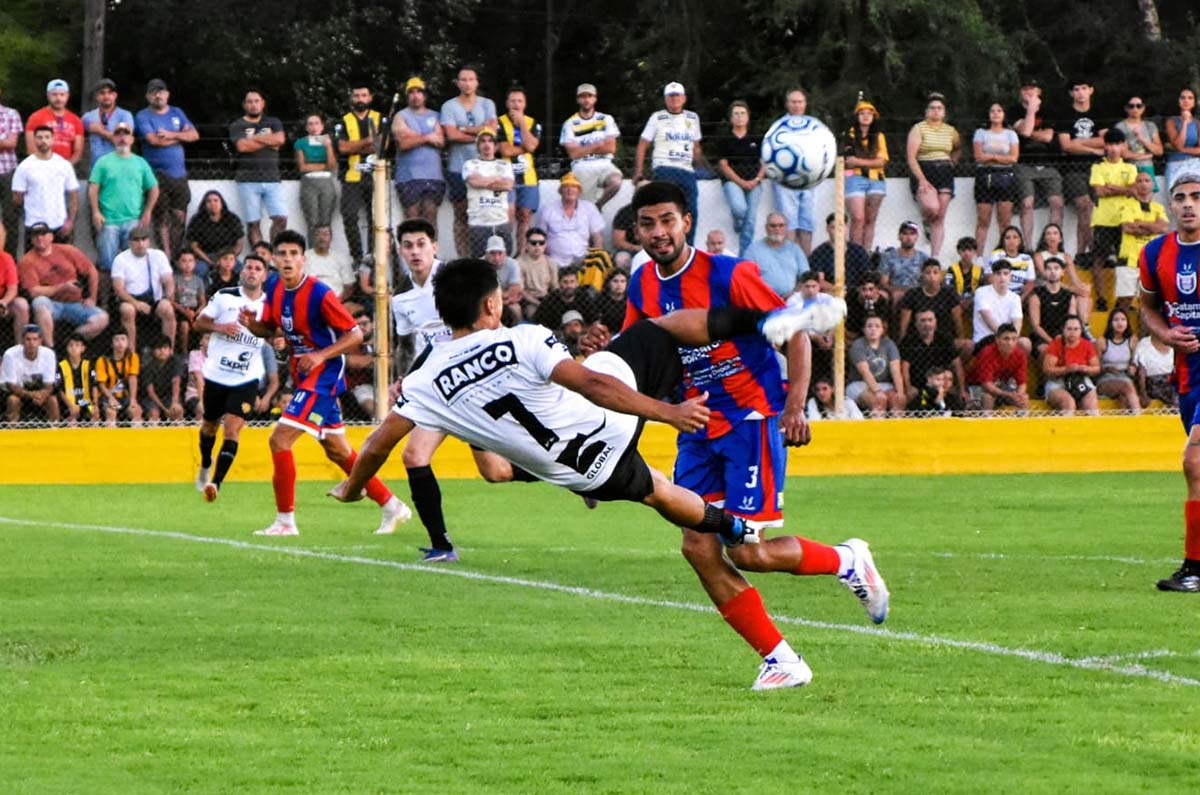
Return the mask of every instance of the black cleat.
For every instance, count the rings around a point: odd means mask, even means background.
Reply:
[[[1168,578],[1162,579],[1157,582],[1157,588],[1161,591],[1192,593],[1200,593],[1200,575],[1188,569],[1180,568]]]

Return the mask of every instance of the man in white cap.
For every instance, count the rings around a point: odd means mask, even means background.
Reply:
[[[579,342],[584,330],[584,317],[578,310],[569,310],[562,315],[560,326],[556,333],[557,339],[565,345],[573,358],[582,359],[579,349]]]
[[[48,104],[30,115],[26,122],[26,152],[35,152],[34,130],[42,126],[48,126],[53,130],[54,136],[52,151],[69,161],[71,165],[77,164],[83,155],[85,130],[82,120],[66,108],[70,95],[69,85],[64,79],[53,79],[47,85],[46,91]]]
[[[582,83],[577,88],[577,102],[580,110],[563,122],[559,143],[567,152],[572,161],[572,171],[582,185],[582,198],[601,208],[619,191],[623,181],[623,175],[613,161],[620,132],[615,119],[610,115],[596,111],[597,89],[592,83]]]
[[[694,165],[698,162],[703,163],[701,144],[702,133],[699,119],[696,113],[684,109],[687,99],[684,86],[677,82],[670,82],[663,89],[665,109],[652,114],[642,132],[637,147],[634,181],[636,185],[646,181],[644,168],[647,151],[651,151],[651,163],[655,180],[678,184],[684,191],[693,220],[691,230],[687,232],[687,243],[693,245],[698,221],[698,188]]]
[[[508,255],[508,249],[505,239],[496,234],[487,239],[484,258],[496,268],[500,285],[504,298],[504,308],[503,323],[509,326],[519,323],[522,317],[521,304],[523,285],[520,267],[516,261]]]

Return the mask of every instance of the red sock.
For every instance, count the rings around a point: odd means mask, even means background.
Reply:
[[[767,613],[757,588],[749,587],[719,606],[720,613],[730,626],[739,634],[762,656],[766,656],[784,639]]]
[[[1200,560],[1200,500],[1186,500],[1185,505],[1185,558],[1192,560]]]
[[[797,536],[796,540],[800,543],[802,551],[802,558],[794,573],[798,575],[835,575],[839,572],[840,560],[838,552],[833,547]]]
[[[280,513],[289,513],[294,511],[295,503],[295,491],[296,471],[293,453],[291,449],[272,452],[273,466],[273,484],[277,509]]]
[[[377,477],[372,477],[368,482],[365,489],[368,497],[381,506],[387,503],[394,495],[387,486]],[[352,450],[350,456],[341,466],[346,474],[350,473],[357,459],[357,452]]]

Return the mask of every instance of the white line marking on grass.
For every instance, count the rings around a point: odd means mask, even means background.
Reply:
[[[281,546],[177,532],[113,526],[33,520],[0,516],[0,524],[43,527],[171,539],[344,563],[351,563],[448,576],[488,583],[518,586],[624,604],[664,608],[701,613],[717,613],[712,605],[640,597],[551,582],[474,572],[457,567],[411,563],[340,554],[290,546]],[[1146,678],[1172,684],[1200,687],[1200,680],[1144,667],[1140,664],[1121,664],[1119,658],[1103,657],[1069,658],[1059,653],[1008,647],[993,643],[961,640],[912,632],[895,631],[872,626],[840,624],[796,617],[773,615],[776,622],[810,628],[853,633],[891,640],[907,641],[930,646],[952,648],[1087,670],[1101,671],[1127,677]]]
[[[960,553],[943,551],[931,553],[934,557],[945,558],[959,558],[1009,560],[1031,560],[1081,562],[1108,562],[1141,565],[1178,564],[1178,558],[1147,559],[1134,557],[1098,555],[1094,556],[1080,555],[1033,555],[1029,554],[1017,555],[1006,553]],[[897,554],[901,555],[906,554],[902,552]]]

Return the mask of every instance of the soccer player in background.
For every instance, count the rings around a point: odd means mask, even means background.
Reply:
[[[673,481],[759,527],[781,527],[786,455],[784,447],[808,444],[811,436],[804,409],[810,374],[811,343],[805,334],[788,341],[786,356],[790,382],[785,391],[774,349],[762,338],[721,339],[701,347],[682,347],[684,398],[707,393],[712,416],[705,429],[680,435]],[[681,309],[731,306],[771,312],[785,303],[763,280],[755,263],[698,251],[686,242],[693,223],[683,191],[671,183],[651,182],[638,189],[632,200],[638,240],[652,260],[633,275],[629,285],[626,330],[643,318],[656,318]],[[874,570],[865,542],[855,540],[833,547],[794,535],[783,535],[757,544],[723,551],[717,539],[683,526],[682,552],[725,621],[764,658],[760,679],[803,676],[802,662],[771,620],[757,591],[738,570],[836,576],[854,591]],[[877,624],[886,618],[887,598],[867,611]]]
[[[362,331],[329,287],[304,273],[306,242],[304,236],[292,230],[283,230],[273,240],[273,255],[280,274],[265,291],[261,320],[249,306],[241,309],[238,322],[258,337],[268,337],[278,327],[291,345],[290,367],[295,389],[291,402],[286,406],[270,437],[277,516],[273,523],[255,535],[288,536],[299,534],[294,515],[296,471],[292,446],[306,432],[318,440],[330,461],[350,473],[357,456],[346,440],[338,398],[345,390],[345,352],[357,350],[362,341]],[[395,525],[411,518],[411,510],[375,477],[366,486],[368,496],[383,508],[379,532],[391,532]]]
[[[643,418],[664,421],[684,433],[699,432],[710,418],[707,392],[692,395],[676,406],[654,398],[675,392],[684,371],[678,344],[703,347],[718,339],[754,340],[759,322],[776,323],[762,311],[740,311],[732,306],[677,312],[663,319],[634,323],[606,350],[579,364],[547,328],[535,325],[501,328],[504,301],[495,272],[481,260],[461,259],[444,266],[435,279],[435,304],[454,335],[450,341],[433,345],[406,377],[393,412],[368,439],[350,477],[330,493],[341,501],[360,499],[363,487],[399,441],[418,425],[452,435],[499,454],[542,479],[593,499],[643,502],[668,520],[713,540],[719,557],[723,545],[736,549],[757,536],[749,523],[650,469],[636,450]],[[863,541],[854,538],[830,551],[849,560],[847,583],[876,623],[886,616],[888,594]],[[764,662],[752,689],[761,690],[805,685],[813,675],[805,662],[792,651],[793,660]],[[779,312],[785,339],[806,338],[798,322],[801,310]]]
[[[237,453],[240,433],[257,397],[259,382],[263,374],[262,341],[238,321],[242,309],[250,309],[257,317],[262,313],[263,289],[267,276],[266,263],[255,253],[245,258],[240,277],[240,286],[220,289],[194,321],[197,332],[211,334],[204,365],[203,414],[199,435],[201,462],[196,481],[197,490],[202,491],[207,502],[214,502]],[[213,473],[213,455],[218,424],[223,428],[223,440]]]
[[[1197,275],[1200,270],[1200,172],[1188,172],[1179,175],[1169,187],[1171,211],[1176,220],[1177,230],[1153,239],[1142,249],[1139,260],[1142,321],[1145,331],[1175,349],[1175,383],[1179,396],[1180,415],[1187,437],[1183,455],[1183,469],[1186,483],[1184,559],[1178,571],[1156,583],[1159,590],[1200,594],[1200,340],[1196,337],[1200,324],[1200,296],[1197,285]]]

